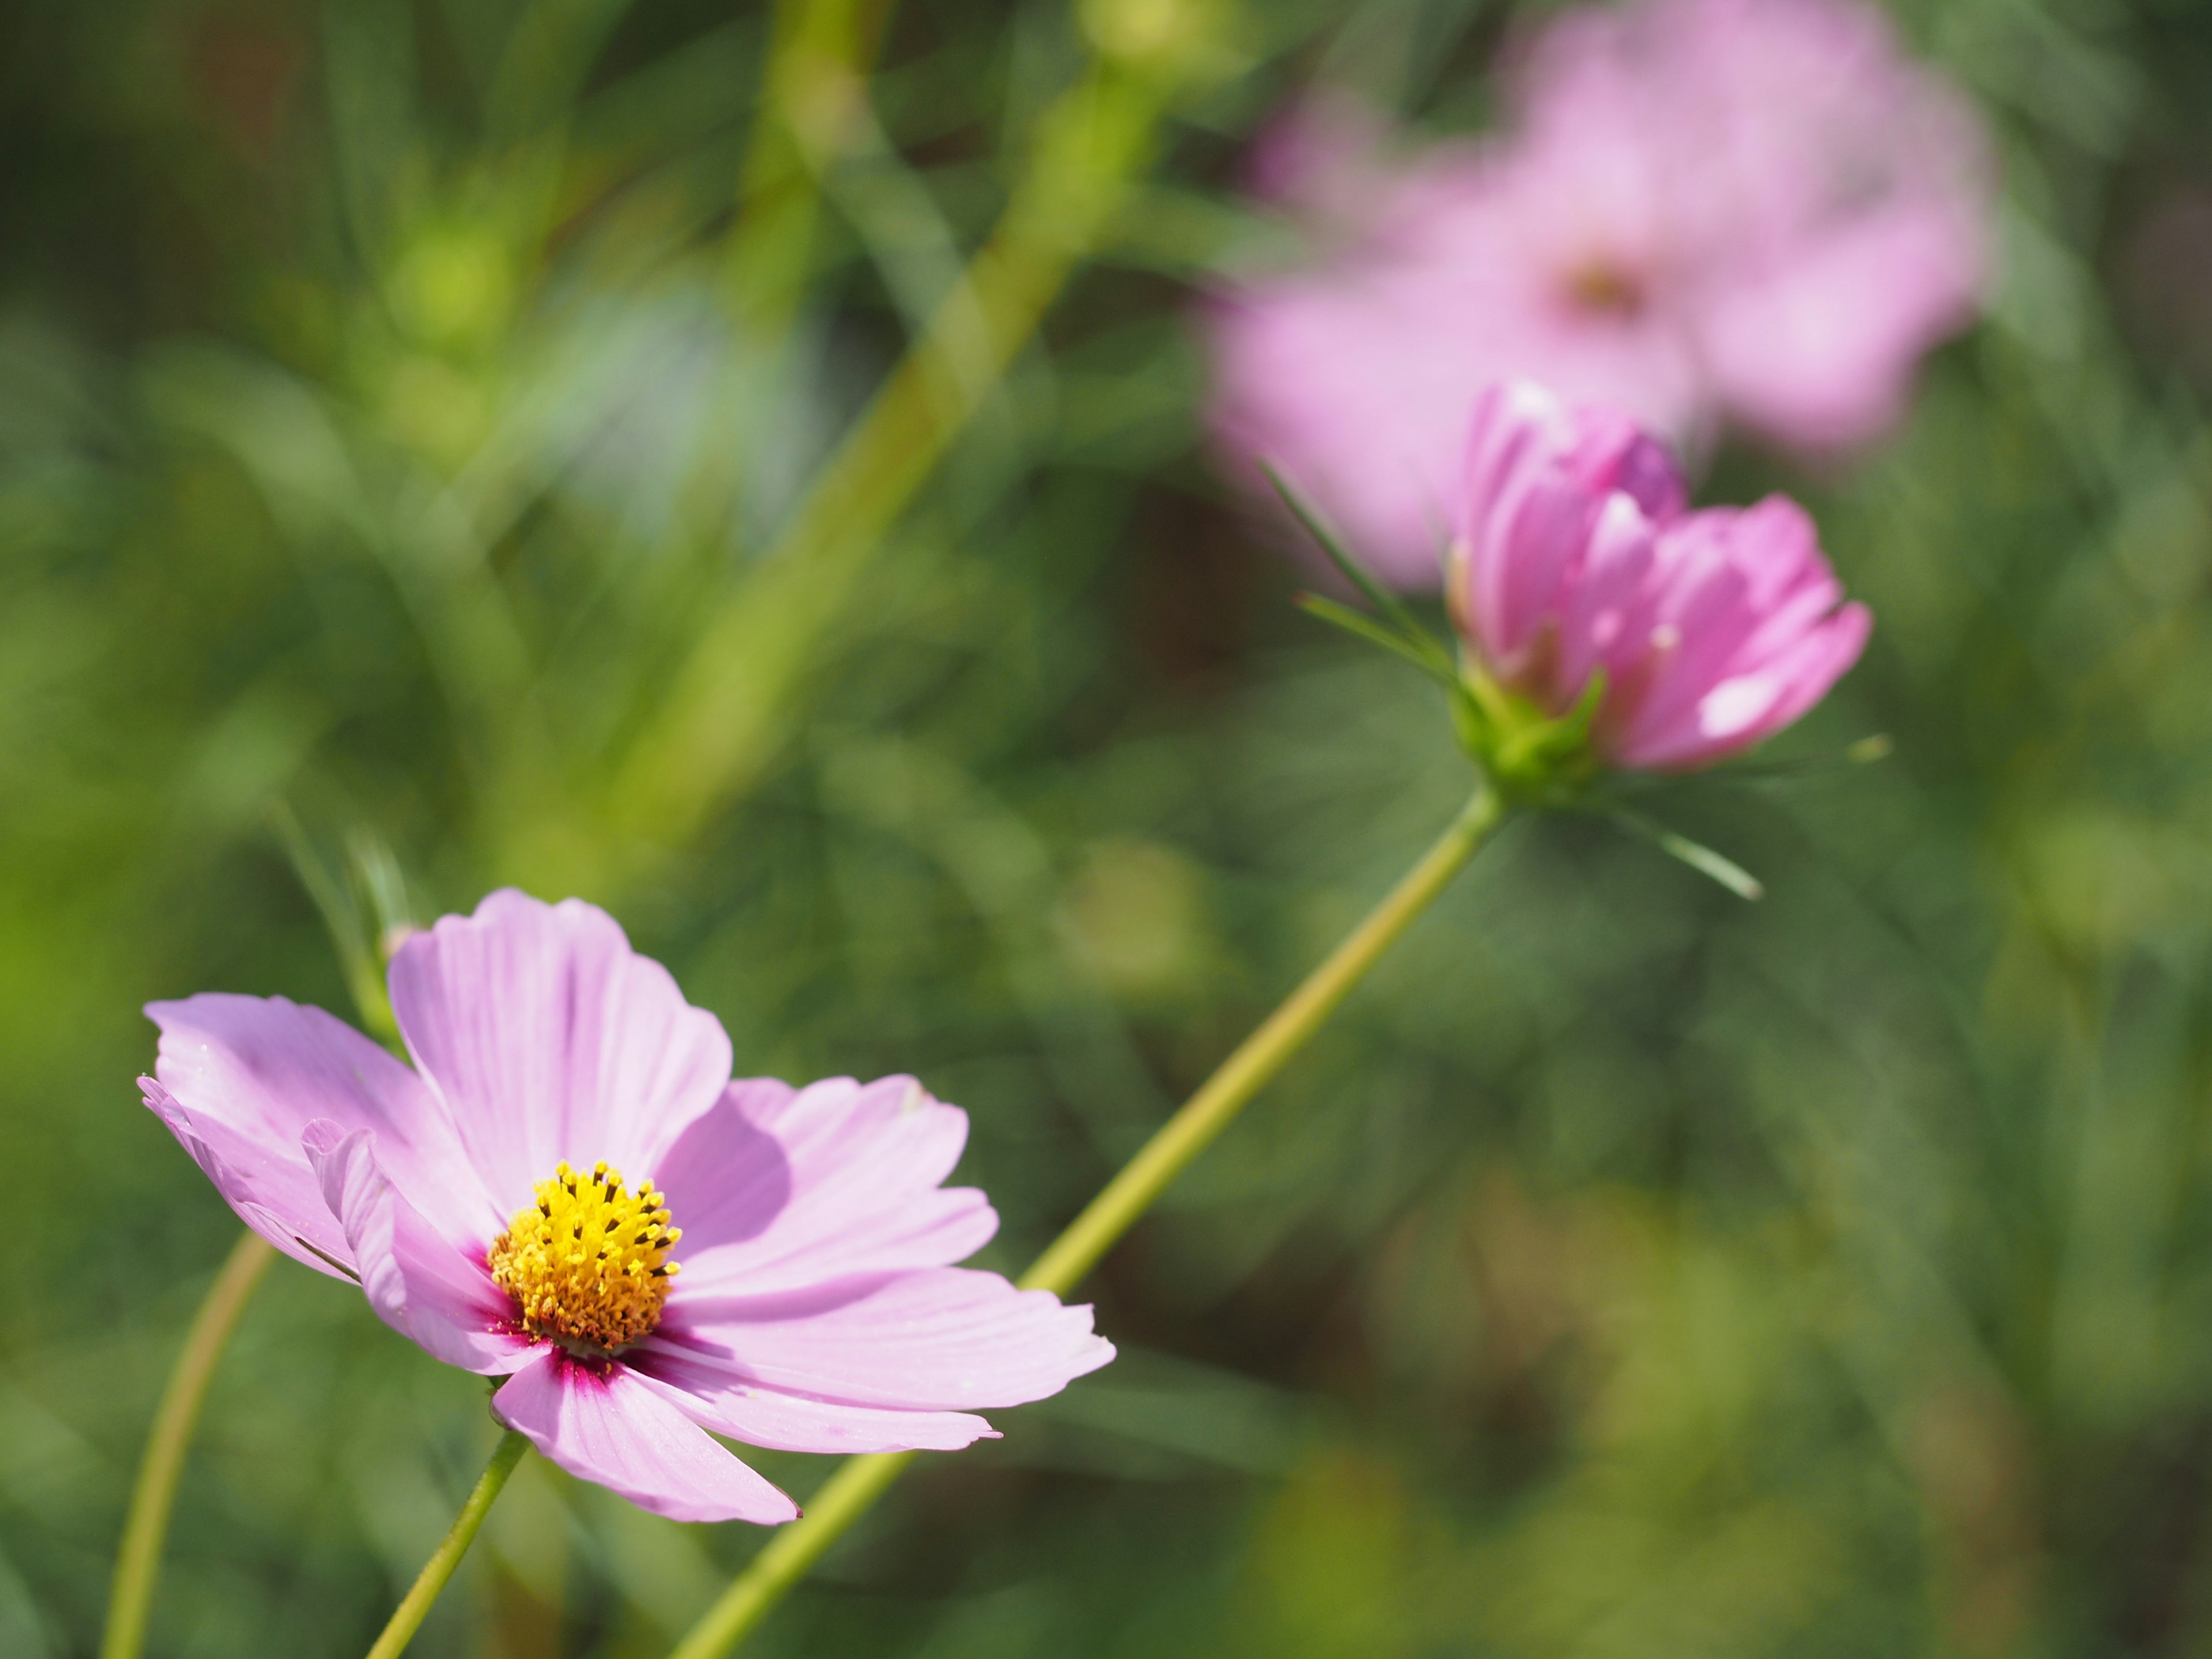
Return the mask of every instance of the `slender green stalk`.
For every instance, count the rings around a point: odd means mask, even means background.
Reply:
[[[817,474],[778,539],[707,616],[665,694],[623,757],[605,805],[617,832],[650,848],[680,845],[714,810],[744,794],[775,753],[788,729],[789,701],[881,553],[886,535],[1024,346],[1084,258],[1097,246],[1133,192],[1157,145],[1158,122],[1176,83],[1162,76],[1096,64],[1041,119],[1028,165],[1002,218],[933,319]]]
[[[239,1320],[277,1251],[249,1229],[242,1233],[200,1306],[163,1393],[132,1495],[117,1562],[100,1659],[137,1659],[143,1644],[181,1469],[210,1382]],[[291,807],[281,804],[270,816],[273,827],[325,922],[365,1026],[404,1060],[406,1056],[359,915],[316,854]]]
[[[368,1653],[367,1659],[396,1659],[405,1649],[461,1560],[530,1443],[521,1433],[510,1430],[504,1433],[485,1469],[438,1549],[433,1554]]]
[[[1224,1063],[1019,1279],[1024,1287],[1069,1291],[1312,1036],[1415,918],[1432,902],[1503,820],[1506,808],[1487,788],[1480,792],[1429,851],[1338,947]],[[669,1659],[720,1659],[750,1632],[902,1472],[915,1454],[886,1453],[849,1457],[809,1504],[802,1518],[781,1529],[672,1652]]]
[[[135,1485],[116,1566],[100,1659],[136,1659],[143,1646],[169,1521],[185,1454],[214,1370],[243,1310],[276,1252],[266,1241],[248,1230],[234,1246],[191,1325],[181,1354],[164,1390]]]
[[[781,1528],[672,1652],[668,1659],[719,1659],[761,1622],[829,1549],[896,1480],[917,1455],[911,1451],[850,1455],[809,1502],[801,1519]]]

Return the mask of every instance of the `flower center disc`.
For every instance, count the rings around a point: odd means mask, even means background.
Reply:
[[[564,1160],[551,1178],[537,1184],[534,1204],[518,1211],[489,1249],[487,1260],[495,1281],[514,1298],[521,1323],[532,1334],[558,1341],[573,1351],[598,1356],[615,1352],[646,1336],[656,1327],[678,1265],[665,1259],[682,1231],[671,1227],[664,1195],[646,1181],[633,1196],[618,1173],[602,1160],[589,1175],[579,1175]]]
[[[1645,301],[1644,285],[1634,272],[1607,261],[1593,259],[1567,272],[1564,285],[1570,301],[1584,312],[1621,319],[1632,319],[1642,313]]]

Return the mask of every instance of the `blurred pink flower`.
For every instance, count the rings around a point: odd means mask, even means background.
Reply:
[[[1685,511],[1680,479],[1664,451],[1620,414],[1573,405],[1529,383],[1510,382],[1490,390],[1477,403],[1452,553],[1448,599],[1472,651],[1498,682],[1557,716],[1576,707],[1601,669],[1606,680],[1591,732],[1595,751],[1612,766],[1668,771],[1695,769],[1744,750],[1792,723],[1817,702],[1861,654],[1872,623],[1863,605],[1847,604],[1802,508],[1778,495],[1750,507]]]
[[[1900,416],[1920,356],[1972,319],[1986,277],[1990,186],[1981,127],[1965,99],[1900,53],[1884,15],[1860,0],[1635,0],[1563,14],[1514,61],[1508,131],[1488,144],[1446,144],[1395,163],[1380,156],[1371,120],[1328,100],[1308,106],[1261,142],[1257,185],[1317,234],[1318,264],[1243,286],[1211,308],[1215,434],[1240,475],[1255,456],[1276,461],[1346,523],[1358,550],[1395,582],[1420,586],[1435,581],[1442,520],[1467,412],[1480,387],[1516,374],[1623,409],[1679,445],[1701,448],[1726,420],[1796,450],[1822,455],[1870,440]]]
[[[774,1449],[821,1452],[959,1448],[992,1431],[971,1409],[1037,1400],[1113,1358],[1085,1309],[954,1265],[988,1240],[998,1219],[981,1191],[941,1187],[963,1148],[968,1120],[904,1078],[791,1086],[771,1079],[730,1081],[731,1045],[717,1019],[688,1005],[665,968],[634,952],[612,918],[577,899],[553,906],[506,890],[403,943],[390,969],[392,1001],[414,1069],[324,1012],[277,999],[208,994],[148,1006],[161,1033],[156,1078],[140,1079],[147,1100],[249,1227],[308,1267],[359,1283],[380,1317],[447,1364],[504,1379],[492,1397],[495,1413],[562,1467],[671,1519],[779,1522],[797,1516],[791,1500],[703,1431]]]

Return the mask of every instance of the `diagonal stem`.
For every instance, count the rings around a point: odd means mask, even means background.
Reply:
[[[1392,890],[1261,1025],[1247,1038],[1020,1278],[1023,1287],[1069,1291],[1314,1034],[1408,926],[1438,896],[1506,816],[1505,805],[1486,787]],[[750,1633],[905,1469],[915,1453],[865,1454],[848,1458],[810,1502],[802,1518],[780,1530],[671,1653],[670,1659],[720,1659]]]
[[[604,805],[617,833],[642,842],[635,854],[681,844],[714,811],[744,794],[774,757],[788,726],[789,702],[877,561],[886,536],[1030,339],[1049,307],[1130,199],[1154,150],[1172,82],[1096,64],[1042,118],[1028,167],[1000,221],[928,325],[815,477],[776,542],[705,617],[686,655],[623,758]]]
[[[485,1469],[438,1549],[433,1554],[368,1653],[368,1659],[396,1659],[405,1649],[466,1552],[503,1487],[530,1444],[518,1431],[505,1431]]]
[[[100,1659],[136,1659],[143,1646],[181,1468],[212,1376],[238,1320],[276,1252],[266,1241],[250,1231],[242,1233],[198,1311],[164,1391],[133,1491],[114,1575]]]

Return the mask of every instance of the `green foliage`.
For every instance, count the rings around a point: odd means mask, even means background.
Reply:
[[[916,1072],[975,1115],[967,1162],[1006,1218],[993,1265],[1024,1261],[1459,807],[1468,769],[1432,684],[1291,610],[1299,571],[1203,465],[1191,290],[1280,245],[1233,197],[1238,148],[1281,94],[1317,69],[1362,84],[1437,131],[1476,123],[1504,15],[1468,1],[823,4],[787,12],[594,0],[30,3],[9,18],[0,349],[0,1121],[14,1179],[0,1352],[0,1654],[49,1659],[92,1650],[127,1485],[165,1366],[236,1224],[133,1092],[153,1046],[137,1003],[210,988],[288,995],[346,1012],[378,936],[511,881],[604,902],[729,1026],[744,1072]],[[1123,1361],[908,1482],[762,1636],[762,1655],[1476,1656],[2187,1654],[2212,1641],[2212,459],[2203,258],[2174,279],[2171,215],[2205,191],[2212,21],[2161,0],[1924,0],[1903,21],[1989,111],[2003,151],[2005,281],[1986,323],[1932,362],[1911,423],[1881,451],[1817,480],[1731,452],[1704,493],[1801,492],[1879,627],[1868,660],[1785,753],[1893,733],[1885,765],[1656,789],[1638,807],[1765,879],[1752,907],[1601,822],[1527,821],[1507,836],[1092,1283]],[[217,1378],[153,1618],[155,1655],[357,1654],[448,1521],[493,1441],[477,1383],[416,1352],[341,1286],[279,1263]],[[530,1464],[416,1651],[617,1656],[663,1652],[758,1534],[672,1526]],[[825,1466],[770,1455],[763,1467],[803,1493]]]

